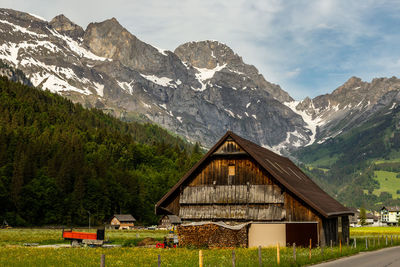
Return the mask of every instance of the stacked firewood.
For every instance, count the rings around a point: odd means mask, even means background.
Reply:
[[[247,247],[247,227],[243,227],[239,230],[235,230],[223,227],[218,225],[212,224],[203,224],[205,225],[187,226],[182,226],[178,227],[178,237],[180,246],[207,247]]]

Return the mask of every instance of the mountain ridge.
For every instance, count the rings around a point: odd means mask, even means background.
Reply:
[[[26,13],[0,8],[0,29],[4,37],[0,42],[0,60],[4,60],[7,64],[22,70],[34,85],[57,93],[88,108],[94,107],[123,120],[145,121],[155,123],[192,142],[200,142],[204,148],[211,147],[228,129],[266,148],[293,158],[326,190],[336,195],[340,200],[349,205],[361,205],[362,197],[366,198],[371,208],[376,201],[387,201],[387,193],[382,197],[373,195],[379,190],[371,165],[384,168],[374,161],[397,160],[400,136],[398,129],[397,113],[400,102],[400,79],[395,77],[374,79],[367,83],[354,75],[330,93],[296,101],[278,85],[268,82],[258,71],[256,67],[248,64],[226,44],[209,40],[183,43],[173,51],[162,50],[142,41],[126,29],[114,18],[102,22],[92,23],[84,30],[61,14],[49,22]],[[2,72],[14,79],[21,79],[4,67]],[[351,199],[354,193],[357,197],[355,202]],[[375,193],[364,194],[364,190]]]
[[[282,104],[280,100],[291,100],[290,96],[277,85],[267,82],[254,66],[248,65],[227,46],[222,47],[232,59],[228,67],[223,64],[211,69],[197,67],[183,60],[174,52],[161,50],[143,42],[129,32],[115,19],[89,24],[82,37],[80,29],[72,22],[63,16],[58,16],[49,23],[22,12],[0,9],[0,28],[6,33],[0,47],[0,59],[22,70],[32,80],[33,84],[60,94],[87,107],[100,107],[117,117],[127,120],[140,117],[158,124],[194,142],[199,140],[205,147],[209,147],[227,130],[233,130],[251,140],[270,148],[291,146],[294,140],[299,145],[310,142],[310,133],[301,117]],[[207,57],[212,56],[206,48],[210,41],[192,43],[192,49],[207,52]],[[77,30],[76,34],[70,32]]]

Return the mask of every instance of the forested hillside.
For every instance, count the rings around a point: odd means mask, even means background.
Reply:
[[[145,224],[154,223],[157,219],[154,214],[154,205],[162,196],[201,156],[202,152],[198,144],[193,146],[176,137],[171,136],[168,132],[154,125],[122,122],[95,109],[85,109],[81,106],[52,93],[10,81],[5,77],[0,77],[0,220],[6,219],[11,225],[42,225],[47,224],[86,225],[88,221],[88,212],[90,212],[93,224],[102,224],[115,213],[130,213],[140,222]]]

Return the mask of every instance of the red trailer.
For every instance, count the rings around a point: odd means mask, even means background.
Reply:
[[[71,240],[71,244],[74,245],[80,243],[92,244],[99,245],[103,244],[104,240],[105,230],[103,229],[97,229],[97,233],[78,232],[70,230],[64,230],[63,228],[62,237],[66,240]]]

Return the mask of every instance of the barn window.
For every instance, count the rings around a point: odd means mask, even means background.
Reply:
[[[228,165],[228,185],[234,184],[233,183],[233,179],[235,175],[235,165]]]
[[[235,176],[235,165],[229,165],[228,168],[228,175],[231,176]]]

